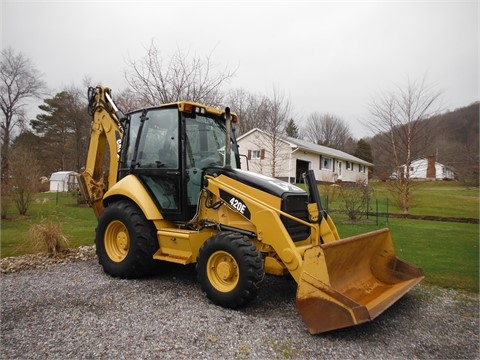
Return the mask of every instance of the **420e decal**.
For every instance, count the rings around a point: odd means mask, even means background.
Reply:
[[[250,211],[247,206],[240,198],[236,197],[229,193],[223,190],[220,190],[220,195],[222,199],[226,202],[234,209],[244,216],[249,219],[251,218],[251,214]]]

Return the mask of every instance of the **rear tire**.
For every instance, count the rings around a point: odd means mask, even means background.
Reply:
[[[246,305],[256,297],[259,288],[264,278],[264,265],[262,257],[252,242],[245,236],[235,232],[225,231],[217,234],[208,239],[202,246],[199,251],[196,267],[197,277],[202,289],[210,300],[216,304],[228,308],[238,308]]]
[[[159,247],[156,237],[156,232],[152,223],[147,220],[140,209],[133,202],[123,200],[109,204],[99,218],[95,241],[96,245],[96,250],[100,265],[103,267],[104,272],[114,277],[125,278],[140,278],[148,276],[152,274],[155,268],[155,261],[152,257]]]

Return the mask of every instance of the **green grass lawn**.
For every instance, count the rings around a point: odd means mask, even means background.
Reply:
[[[410,214],[415,215],[426,215],[439,216],[477,218],[479,217],[479,191],[478,187],[466,187],[454,182],[445,182],[439,181],[437,182],[420,182],[414,183],[411,201]],[[384,198],[388,195],[392,212],[400,212],[400,209],[396,206],[393,194],[388,191],[385,183],[371,183],[372,187],[374,188],[378,198]]]
[[[470,187],[454,182],[448,182],[438,181],[436,182],[418,182],[414,183],[412,192],[410,209],[409,213],[413,215],[427,215],[444,217],[467,218],[479,218],[479,187]],[[382,182],[373,182],[368,185],[373,189],[373,198],[370,203],[370,211],[376,211],[376,200],[378,200],[378,212],[401,213],[401,209],[397,206],[394,194],[389,190],[388,183]],[[319,190],[324,203],[330,210],[335,209],[341,209],[343,204],[340,195],[338,187],[326,185],[321,185]]]
[[[345,215],[332,214],[332,218],[336,224],[341,238],[359,234],[385,227],[390,229],[392,238],[397,256],[424,269],[426,276],[426,282],[444,287],[459,289],[474,292],[479,292],[479,224],[468,224],[452,222],[446,222],[400,219],[389,219],[387,224],[384,220],[377,227],[374,222],[359,224],[348,223]]]
[[[353,224],[347,221],[346,215],[330,212],[342,238],[371,231],[386,226],[390,228],[397,255],[405,260],[423,268],[426,274],[426,282],[445,287],[474,292],[479,292],[479,224],[400,219],[380,217],[378,227],[374,218]],[[19,217],[12,206],[7,219],[1,222],[1,257],[21,255],[33,251],[29,243],[27,234],[30,227],[49,219],[60,224],[62,233],[67,236],[71,247],[93,244],[96,220],[92,209],[86,206],[78,206],[75,199],[69,194],[42,193],[37,196],[37,201],[31,205],[26,217]],[[412,214],[431,215],[450,217],[461,217],[478,218],[479,195],[478,188],[461,186],[455,183],[434,182],[419,185],[416,190]],[[338,195],[334,193],[334,186],[326,189],[322,185],[320,189],[323,200],[328,194],[330,201],[330,208],[334,208],[339,204]],[[372,185],[378,198],[386,198],[388,194],[385,183],[376,183]],[[389,209],[392,213],[398,211],[391,204]]]
[[[71,247],[75,247],[83,245],[92,245],[94,241],[94,232],[96,224],[96,219],[92,209],[87,206],[78,206],[76,200],[68,193],[47,193],[37,194],[36,201],[31,204],[26,216],[20,217],[13,204],[6,219],[1,220],[1,257],[15,256],[33,252],[34,250],[28,239],[28,232],[31,226],[35,224],[39,224],[49,219],[60,225],[60,230],[67,238]]]

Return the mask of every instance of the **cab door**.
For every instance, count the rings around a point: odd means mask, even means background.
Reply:
[[[131,115],[128,149],[124,155],[127,160],[126,164],[130,163],[129,173],[136,175],[144,185],[156,203],[164,217],[169,220],[183,220],[184,204],[182,200],[182,174],[181,170],[180,141],[179,111],[177,107],[152,109]],[[134,127],[138,128],[138,135],[135,134]],[[133,152],[131,156],[127,151]],[[136,121],[139,125],[135,126]]]

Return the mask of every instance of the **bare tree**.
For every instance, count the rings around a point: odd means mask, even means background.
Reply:
[[[23,144],[12,148],[11,161],[11,171],[12,177],[11,186],[11,196],[16,207],[20,215],[25,215],[40,187],[40,179],[41,175],[40,168],[40,164],[36,153],[36,149],[29,144]]]
[[[0,70],[0,105],[3,115],[1,123],[1,149],[2,153],[1,166],[1,177],[3,182],[9,178],[9,153],[13,132],[16,127],[21,127],[25,121],[25,107],[29,99],[36,98],[40,98],[46,87],[38,70],[33,66],[32,62],[21,53],[17,53],[11,48],[6,48],[1,51]]]
[[[150,106],[151,105],[143,101],[136,96],[135,92],[130,89],[125,89],[119,92],[115,92],[114,100],[119,109],[120,109],[125,113]]]
[[[316,144],[343,150],[345,146],[352,137],[348,124],[340,118],[332,114],[324,113],[323,114],[315,112],[309,115],[306,121],[303,131],[306,139]]]
[[[239,89],[230,92],[227,96],[227,100],[239,117],[239,123],[238,125],[240,134],[244,134],[252,129],[257,128],[263,131],[256,135],[253,144],[256,149],[256,161],[250,164],[255,170],[263,174],[274,177],[278,176],[282,161],[288,158],[289,153],[285,153],[284,147],[282,146],[283,138],[287,137],[286,130],[288,120],[292,118],[290,100],[278,88],[274,88],[271,97],[260,95],[254,95]],[[249,156],[251,155],[251,149],[248,150]]]
[[[422,152],[418,145],[420,136],[425,134],[427,124],[426,119],[439,113],[440,109],[437,104],[441,93],[426,84],[426,78],[418,80],[409,81],[405,88],[397,87],[396,91],[386,93],[381,97],[373,101],[370,106],[371,117],[366,124],[374,134],[382,134],[379,139],[383,150],[390,155],[392,166],[396,173],[395,179],[392,183],[397,196],[403,214],[408,214],[410,205],[412,186],[412,181],[410,177],[410,164]]]
[[[254,128],[262,128],[268,113],[269,106],[271,101],[266,95],[256,95],[248,92],[243,89],[233,89],[227,95],[225,101],[238,116],[240,120],[236,126],[237,136],[244,134]]]
[[[225,102],[237,115],[239,120],[237,124],[235,124],[235,129],[237,137],[242,134],[247,132],[247,120],[249,108],[249,98],[250,94],[243,89],[234,89],[229,91],[226,96]]]
[[[236,89],[229,92],[226,97],[226,101],[236,113],[239,117],[239,122],[237,126],[237,136],[246,133],[255,128],[262,130],[265,134],[258,135],[255,145],[261,155],[258,162],[252,164],[256,171],[274,177],[278,176],[280,168],[284,160],[288,158],[289,153],[285,153],[285,149],[282,145],[282,139],[287,136],[287,127],[289,122],[292,118],[292,111],[290,101],[279,88],[274,87],[271,96],[259,95],[252,94],[242,89]]]
[[[125,78],[141,102],[152,106],[164,103],[186,100],[204,103],[208,105],[217,106],[222,103],[222,93],[219,88],[234,76],[234,72],[227,69],[217,71],[217,66],[213,63],[211,54],[202,59],[196,55],[191,56],[188,52],[183,52],[179,49],[169,57],[163,56],[153,41],[152,41],[146,55],[141,60],[128,60],[129,69],[125,74]]]
[[[262,125],[262,129],[271,135],[267,140],[266,146],[265,150],[271,159],[271,172],[270,176],[274,177],[277,176],[278,168],[289,155],[284,153],[283,148],[281,145],[282,140],[281,139],[286,136],[286,128],[288,120],[291,118],[291,106],[290,101],[279,88],[274,88],[273,93],[268,106],[265,120]]]

